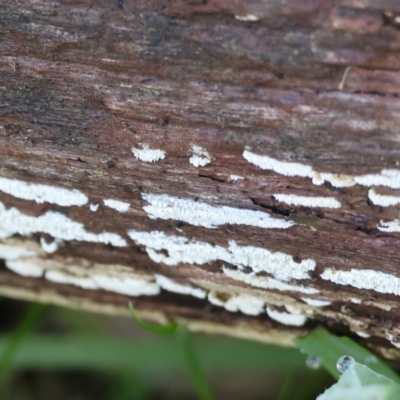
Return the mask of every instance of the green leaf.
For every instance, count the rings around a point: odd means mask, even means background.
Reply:
[[[353,365],[349,366],[340,378],[338,382],[328,389],[321,395],[316,400],[341,400],[345,399],[360,400],[385,400],[400,399],[400,386],[384,376],[373,371],[366,366],[355,362]]]
[[[132,303],[130,302],[128,306],[131,313],[131,314],[136,321],[142,328],[154,333],[161,334],[171,334],[175,332],[178,326],[175,322],[172,322],[168,324],[163,326],[159,325],[155,325],[147,323],[138,317],[135,311],[134,310]]]
[[[199,400],[213,400],[214,398],[210,390],[206,380],[202,372],[200,367],[199,362],[192,344],[189,332],[185,328],[180,328],[176,334],[178,342],[180,346],[185,359],[186,369],[189,375],[192,385]]]
[[[174,337],[170,336],[160,336],[153,338],[136,338],[131,340],[97,335],[82,335],[74,334],[65,336],[43,335],[28,335],[21,344],[18,352],[13,359],[12,366],[16,368],[42,368],[102,370],[110,371],[129,370],[152,374],[175,370],[183,370],[184,362],[181,351],[175,346]],[[306,369],[304,356],[295,349],[285,348],[242,340],[213,337],[197,336],[195,344],[200,363],[204,371],[211,372],[219,371],[234,372],[268,370],[286,372],[290,369]],[[0,352],[3,352],[10,337],[0,337]]]
[[[400,379],[394,371],[385,363],[365,348],[356,343],[347,337],[338,337],[331,334],[324,329],[318,328],[308,335],[304,337],[296,340],[296,345],[302,350],[310,356],[315,356],[320,357],[321,363],[335,378],[339,378],[340,374],[336,367],[337,360],[344,355],[352,356],[358,363],[364,364],[377,373],[385,376],[397,383],[400,383]]]

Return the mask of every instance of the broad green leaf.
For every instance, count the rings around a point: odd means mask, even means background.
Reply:
[[[131,302],[130,302],[128,306],[131,313],[131,314],[138,324],[144,329],[151,332],[159,334],[171,334],[175,332],[178,326],[175,322],[172,322],[166,325],[156,325],[147,323],[138,317],[135,311]]]
[[[321,363],[334,377],[339,378],[340,374],[336,367],[337,360],[344,355],[348,355],[354,358],[356,362],[367,365],[371,369],[376,372],[387,377],[395,382],[400,383],[400,379],[395,372],[391,370],[389,366],[365,348],[356,343],[347,337],[338,337],[331,334],[324,329],[318,328],[308,335],[302,338],[296,340],[296,345],[310,356],[315,356],[320,357]]]
[[[79,335],[75,334],[63,336],[45,335],[26,336],[12,362],[13,368],[47,368],[68,369],[72,368],[81,369],[108,370],[136,370],[145,373],[160,373],[173,370],[183,370],[184,362],[181,352],[175,344],[174,337],[165,335],[152,338],[129,339],[115,338],[97,335]],[[305,357],[295,349],[285,348],[242,340],[213,337],[197,336],[194,345],[202,367],[206,372],[222,371],[231,372],[269,370],[286,372],[290,369],[305,369]],[[3,352],[9,340],[9,336],[0,337],[0,353]]]
[[[353,365],[349,366],[340,378],[338,382],[328,389],[321,395],[316,400],[341,400],[345,399],[360,400],[392,400],[400,398],[400,386],[384,376],[373,371],[366,366],[355,362]]]

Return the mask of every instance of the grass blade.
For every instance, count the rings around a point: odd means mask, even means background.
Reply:
[[[289,394],[290,394],[293,382],[293,372],[291,371],[289,371],[286,375],[285,379],[282,385],[279,395],[278,400],[285,400],[289,399]]]
[[[151,332],[159,334],[171,334],[175,332],[178,326],[175,322],[172,322],[168,324],[163,326],[161,325],[155,325],[147,323],[138,317],[135,311],[131,302],[130,302],[128,306],[131,313],[131,314],[138,324],[140,326],[144,329]]]
[[[176,336],[184,356],[186,367],[188,373],[193,386],[195,392],[199,400],[213,400],[214,398],[212,394],[205,378],[202,372],[192,344],[189,332],[186,329],[182,328],[177,331]]]
[[[47,335],[30,335],[26,336],[14,358],[12,364],[14,368],[37,368],[97,370],[111,371],[128,370],[152,374],[174,370],[182,370],[184,365],[181,353],[174,342],[174,337],[165,335],[153,338],[144,338],[126,339],[95,335],[72,334],[63,336]],[[287,372],[288,369],[305,370],[305,357],[296,349],[279,347],[272,345],[242,340],[219,337],[212,337],[196,336],[196,350],[202,367],[209,373],[221,371],[229,372],[268,371]],[[0,337],[0,354],[5,350],[9,337]]]

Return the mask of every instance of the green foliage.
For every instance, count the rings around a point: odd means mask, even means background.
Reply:
[[[396,373],[385,363],[365,348],[356,343],[347,337],[338,337],[328,333],[325,329],[319,328],[303,338],[296,340],[297,346],[310,356],[316,356],[320,358],[322,366],[328,370],[335,378],[339,378],[340,374],[336,367],[337,360],[344,355],[352,356],[358,363],[367,365],[371,369],[377,373],[385,376],[395,382],[400,383],[400,379]]]
[[[338,382],[328,389],[321,395],[316,400],[341,400],[345,399],[360,400],[389,400],[400,399],[400,386],[395,383],[391,380],[384,376],[375,372],[366,366],[355,362],[353,365],[349,366],[340,378]]]
[[[30,307],[28,311],[23,319],[20,323],[17,328],[10,337],[5,344],[1,352],[0,367],[0,380],[9,368],[12,363],[15,356],[19,348],[24,341],[25,337],[32,329],[35,325],[38,320],[43,313],[46,307],[46,305],[34,303]]]
[[[20,369],[25,368],[34,369],[38,368],[55,369],[68,369],[114,371],[140,371],[144,374],[157,374],[166,371],[178,371],[184,369],[184,361],[180,350],[174,344],[174,337],[164,336],[152,338],[136,338],[134,340],[97,335],[68,334],[63,336],[45,335],[30,335],[26,336],[13,360],[13,367]],[[222,371],[226,372],[267,371],[287,372],[288,368],[305,370],[305,359],[297,350],[242,340],[217,337],[196,337],[196,349],[200,363],[205,371],[212,373]],[[0,337],[0,354],[4,351],[10,337]]]

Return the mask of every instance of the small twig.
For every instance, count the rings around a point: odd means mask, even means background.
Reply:
[[[343,90],[347,77],[352,67],[350,66],[348,66],[345,70],[344,75],[343,73],[343,77],[338,87],[340,89],[338,90]]]

